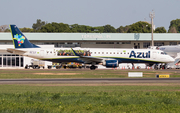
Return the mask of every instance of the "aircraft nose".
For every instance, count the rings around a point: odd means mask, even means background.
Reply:
[[[170,62],[175,62],[175,59],[171,57],[170,58]]]

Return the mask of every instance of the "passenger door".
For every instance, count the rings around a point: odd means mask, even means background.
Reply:
[[[157,55],[157,53],[158,52],[154,51],[152,53],[152,58],[155,59],[156,59]]]
[[[44,50],[40,50],[40,56],[44,56]]]

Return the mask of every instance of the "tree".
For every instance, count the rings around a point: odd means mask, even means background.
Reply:
[[[170,23],[169,29],[168,32],[171,33],[179,33],[180,31],[180,19],[175,19],[177,20],[172,20]],[[176,30],[175,31],[175,29],[176,29]]]
[[[32,27],[34,30],[38,30],[37,31],[41,29],[41,27],[45,25],[46,24],[45,21],[41,21],[41,19],[37,19],[36,23],[34,23]]]
[[[171,33],[177,33],[177,31],[175,27],[174,26],[170,28],[168,32]]]
[[[116,33],[116,30],[113,26],[109,25],[104,25],[106,26],[102,26],[104,27],[104,31],[102,32],[107,33]]]
[[[93,32],[96,33],[103,33],[104,29],[104,27],[102,26],[98,26],[100,27],[92,27],[94,28]]]
[[[127,32],[131,26],[129,25],[128,25],[124,27],[122,26],[121,26],[115,30],[117,31],[115,32],[122,33],[127,33]]]
[[[5,30],[9,28],[9,26],[8,25],[1,25],[0,28],[0,32],[4,32],[8,30]]]
[[[7,28],[4,32],[10,32],[10,29]]]
[[[130,26],[130,27],[127,32],[128,33],[150,33],[151,31],[151,25],[149,23],[140,21],[135,23],[131,25]]]
[[[43,32],[56,32],[55,29],[55,27],[50,23],[46,24],[46,25],[42,27],[40,31]]]
[[[72,24],[74,25],[70,25],[71,32],[81,32],[88,33],[101,32],[103,31],[103,28],[101,27],[93,27],[84,25]]]
[[[165,28],[163,27],[157,27],[154,32],[155,33],[166,33],[167,32]]]
[[[68,24],[61,23],[51,22],[53,23],[49,23],[44,26],[39,30],[42,32],[71,32]]]
[[[35,32],[34,29],[30,28],[23,27],[25,28],[18,28],[23,32]]]

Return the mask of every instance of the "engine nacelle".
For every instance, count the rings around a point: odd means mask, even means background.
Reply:
[[[103,65],[107,67],[108,68],[118,67],[119,65],[118,64],[118,60],[104,60],[103,63]]]

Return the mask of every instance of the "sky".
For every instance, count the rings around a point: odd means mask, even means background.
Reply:
[[[130,25],[139,21],[150,21],[149,13],[154,9],[155,14],[154,23],[156,28],[159,27],[165,27],[168,31],[171,20],[180,19],[180,0],[0,0],[0,9],[1,13],[0,26],[3,25],[16,24],[20,28],[26,27],[27,28],[32,28],[33,23],[36,23],[36,19],[40,19],[49,23],[54,22],[61,23],[65,23],[70,25],[75,24],[92,26],[94,27],[99,26],[103,26],[109,24],[116,28],[123,26]]]

